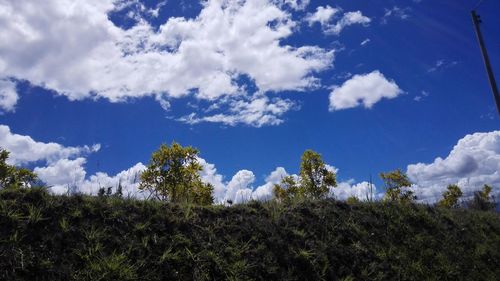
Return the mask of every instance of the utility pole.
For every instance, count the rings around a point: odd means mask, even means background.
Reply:
[[[495,79],[489,58],[484,42],[480,28],[480,24],[481,22],[480,17],[475,10],[472,10],[471,13],[474,26],[477,37],[480,47],[487,73],[490,84],[492,90],[496,105],[497,111],[500,117],[500,96]]]

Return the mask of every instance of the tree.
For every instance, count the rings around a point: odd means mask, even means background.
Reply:
[[[399,169],[385,173],[380,173],[380,176],[384,183],[386,191],[384,198],[384,200],[394,202],[406,203],[410,203],[417,198],[412,191],[407,189],[413,184],[409,180],[408,176]]]
[[[150,192],[155,199],[179,203],[186,203],[209,204],[213,203],[212,190],[213,192],[213,186],[203,183],[199,174],[202,168],[197,159],[199,151],[191,146],[183,147],[174,141],[170,146],[162,144],[158,150],[153,153],[149,164],[146,170],[142,173],[139,188]]]
[[[36,174],[29,170],[24,168],[19,168],[15,166],[6,163],[10,153],[6,150],[0,148],[0,188],[14,188],[27,187],[34,183],[37,178]]]
[[[323,198],[329,193],[329,187],[333,187],[337,186],[335,173],[329,170],[319,154],[311,150],[306,150],[302,155],[299,175],[298,180],[291,176],[287,176],[282,179],[281,183],[274,186],[273,191],[276,199],[280,201],[290,200],[294,198],[301,198],[316,199]]]
[[[274,195],[277,200],[281,202],[289,201],[290,200],[294,198],[302,197],[304,195],[296,180],[295,180],[293,176],[287,176],[283,177],[280,184],[275,184],[273,190]]]
[[[351,196],[347,198],[346,203],[351,205],[355,204],[360,203],[360,201],[357,197],[353,196]]]
[[[495,205],[492,199],[490,199],[490,194],[492,190],[492,187],[486,184],[484,184],[483,189],[480,191],[475,191],[473,199],[469,203],[469,208],[473,209],[486,211],[494,209]]]
[[[448,185],[447,189],[448,190],[443,193],[443,198],[442,200],[438,202],[438,206],[444,207],[447,208],[455,208],[459,206],[458,201],[459,199],[463,194],[461,190],[458,185],[452,184],[453,185]]]

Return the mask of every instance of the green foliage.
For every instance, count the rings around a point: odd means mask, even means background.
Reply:
[[[387,204],[376,202],[361,202],[352,205],[332,200],[311,200],[289,205],[274,202],[240,204],[230,207],[189,205],[189,210],[185,210],[186,204],[170,204],[160,201],[135,200],[111,197],[107,200],[86,195],[64,196],[50,196],[40,189],[5,189],[0,191],[0,280],[153,280],[431,280],[497,280],[500,275],[500,238],[500,216],[492,212],[439,208],[414,204]]]
[[[360,203],[360,201],[357,197],[353,196],[351,196],[347,198],[346,203],[350,205]]]
[[[0,188],[15,188],[26,187],[35,182],[37,178],[36,174],[29,170],[24,168],[19,168],[15,166],[7,164],[6,162],[9,156],[9,151],[0,148]]]
[[[443,193],[443,198],[442,200],[438,202],[438,206],[444,207],[447,208],[457,208],[459,205],[459,199],[463,194],[461,190],[458,185],[452,184],[453,185],[448,185],[447,190],[447,191]]]
[[[213,186],[202,183],[199,173],[203,168],[197,161],[198,150],[192,147],[183,147],[177,143],[173,142],[171,146],[162,144],[158,150],[153,152],[151,160],[147,168],[141,175],[141,182],[139,188],[150,192],[155,199],[177,203],[213,204],[213,199],[212,194],[213,190]]]
[[[384,183],[386,191],[384,198],[385,201],[393,202],[406,203],[412,203],[416,198],[413,191],[406,189],[412,185],[407,175],[399,169],[385,173],[380,173],[380,176]]]
[[[485,183],[482,190],[480,191],[476,191],[472,200],[468,203],[468,207],[472,209],[479,210],[487,211],[492,210],[496,207],[491,197],[490,196],[491,190],[492,192],[492,187],[486,184]]]
[[[302,154],[300,168],[299,179],[295,180],[293,176],[287,176],[282,179],[281,183],[274,186],[273,190],[275,198],[279,201],[291,201],[295,199],[317,199],[324,198],[328,195],[329,187],[336,187],[336,177],[335,173],[327,169],[326,165],[319,154],[311,150],[307,150]]]

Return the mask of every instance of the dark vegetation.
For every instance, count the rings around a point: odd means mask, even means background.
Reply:
[[[0,189],[0,280],[497,280],[500,275],[500,217],[497,213],[462,209],[455,209],[389,202],[362,203],[356,202],[349,204],[328,199],[281,204],[273,201],[263,203],[255,202],[228,207],[220,206],[198,206],[157,201],[125,199],[112,196],[95,197],[82,195],[64,196],[50,195],[40,188]]]
[[[116,187],[101,188],[96,196],[77,194],[58,196],[48,194],[33,172],[7,164],[9,152],[0,150],[0,280],[498,280],[500,273],[500,215],[493,212],[492,187],[486,185],[467,202],[459,200],[463,194],[457,185],[450,185],[437,206],[414,204],[416,197],[408,187],[413,184],[401,170],[381,173],[386,193],[382,201],[373,202],[373,196],[367,196],[365,203],[353,196],[345,202],[328,199],[329,189],[336,186],[336,175],[323,161],[318,153],[308,150],[303,155],[298,176],[287,176],[273,189],[275,198],[267,202],[249,202],[232,206],[213,205],[212,186],[202,182],[199,173],[202,168],[197,161],[198,150],[173,143],[170,147],[164,144],[153,155],[150,163],[141,176],[140,188],[150,195],[147,201],[124,197],[121,183]]]

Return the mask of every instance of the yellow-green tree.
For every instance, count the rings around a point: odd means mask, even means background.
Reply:
[[[148,191],[155,199],[179,203],[213,204],[213,186],[202,182],[199,172],[203,169],[197,158],[199,152],[196,148],[190,147],[183,147],[179,144],[174,142],[169,146],[163,143],[158,150],[153,153],[149,164],[147,168],[141,175],[141,181],[139,187],[142,190]]]
[[[26,187],[35,182],[37,178],[36,174],[29,170],[24,168],[20,168],[13,165],[10,165],[6,162],[9,157],[10,153],[6,150],[0,148],[0,188],[13,188]]]
[[[380,176],[384,183],[386,191],[384,198],[385,201],[405,203],[409,203],[416,199],[416,197],[412,191],[408,189],[412,184],[407,175],[399,169],[385,173],[380,173]]]
[[[444,207],[447,208],[454,208],[458,207],[458,201],[459,199],[463,194],[461,190],[458,185],[452,184],[448,185],[447,189],[448,190],[443,193],[443,198],[442,200],[438,202],[438,206]]]
[[[302,155],[299,175],[298,180],[291,176],[284,177],[280,184],[275,184],[273,191],[276,199],[280,201],[285,201],[297,198],[317,199],[327,197],[330,187],[334,187],[337,185],[336,180],[336,176],[334,172],[329,170],[319,154],[311,150],[306,150]]]
[[[490,194],[492,190],[492,187],[486,184],[484,184],[483,189],[480,191],[475,191],[473,199],[469,203],[469,207],[473,209],[486,211],[488,210],[492,210],[496,207],[493,201],[490,197]]]

